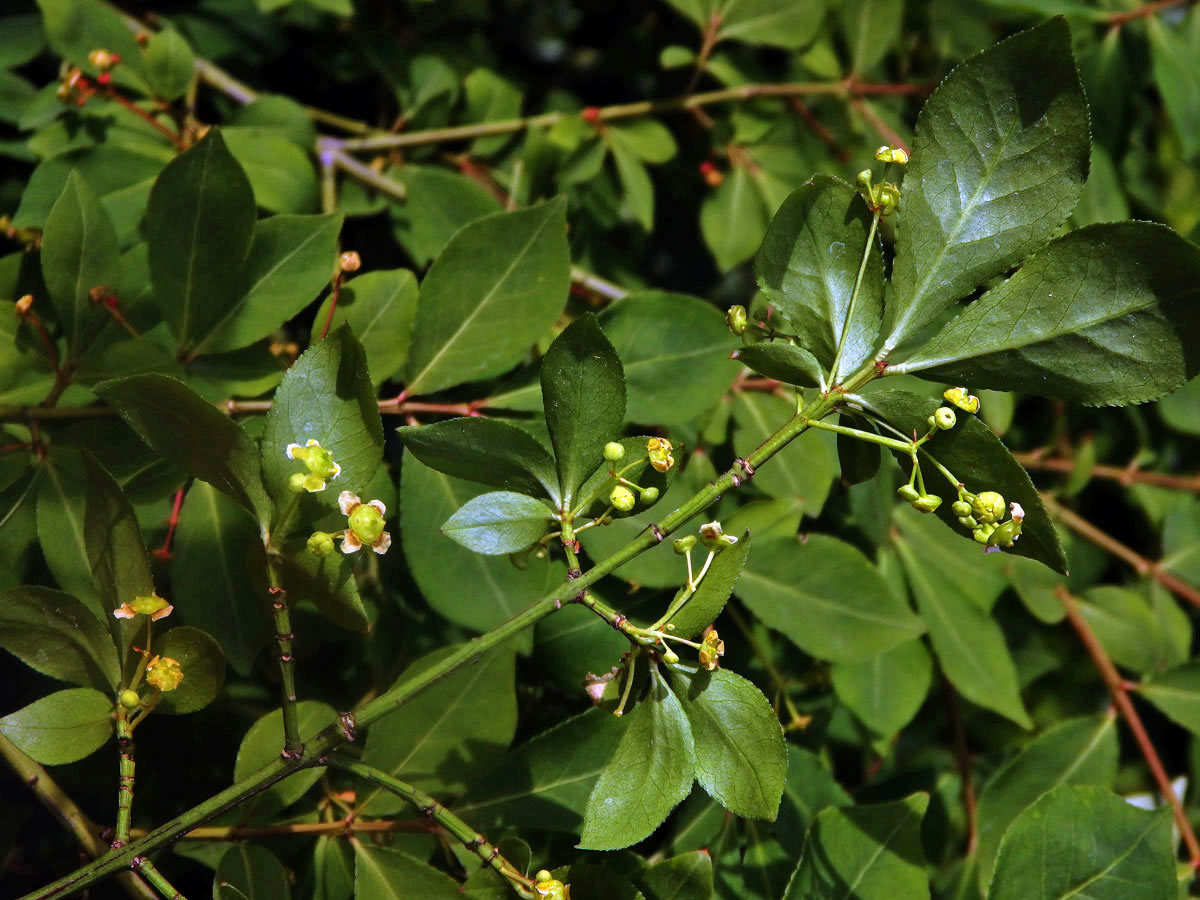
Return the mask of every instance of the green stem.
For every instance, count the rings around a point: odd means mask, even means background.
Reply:
[[[914,447],[914,441],[903,441],[885,437],[874,433],[848,427],[817,421],[809,422],[812,427],[850,437],[901,452],[910,453]]]
[[[267,559],[268,591],[279,650],[284,738],[283,754],[292,760],[299,759],[304,749],[299,733],[293,650],[294,635],[291,627],[287,592],[280,577],[278,557],[274,548],[269,547]]]
[[[444,807],[428,794],[375,768],[348,757],[335,753],[330,760],[330,764],[395,794],[414,806],[421,813],[436,822],[482,860],[485,866],[493,869],[510,884],[515,892],[523,898],[535,898],[532,888],[533,882],[522,874],[515,866],[500,855],[498,848],[488,842],[484,835],[476,831]]]
[[[135,778],[134,744],[127,717],[127,713],[123,706],[118,705],[116,727],[119,756],[119,781],[118,800],[114,839],[111,845],[115,848],[122,848],[128,843],[131,824],[131,815]]]
[[[162,875],[148,858],[141,858],[134,861],[132,865],[135,871],[139,872],[159,893],[165,900],[186,900],[185,896],[181,893]]]
[[[873,215],[866,243],[860,263],[854,286],[840,334],[834,359],[830,369],[831,384],[835,385],[839,383],[839,369],[847,335],[850,330],[856,304],[860,291],[866,268],[869,260],[881,214],[877,209]]]

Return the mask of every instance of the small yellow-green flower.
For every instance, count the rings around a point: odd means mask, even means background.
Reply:
[[[344,532],[341,549],[343,553],[354,553],[364,545],[369,545],[378,555],[386,553],[391,543],[391,535],[384,530],[386,523],[384,519],[386,507],[378,498],[365,503],[351,491],[343,491],[339,496],[339,507],[342,513],[348,517],[348,527]]]
[[[968,394],[966,387],[953,387],[946,390],[943,394],[944,399],[966,412],[974,414],[978,412],[980,408],[980,402],[978,397]]]
[[[536,896],[548,900],[566,900],[566,886],[559,880],[554,878],[548,870],[541,870],[536,873],[534,889]]]
[[[723,656],[725,652],[724,642],[720,640],[717,630],[710,626],[704,633],[698,654],[698,658],[701,666],[708,671],[715,671],[719,666],[719,657]]]
[[[174,607],[158,595],[136,596],[131,602],[127,602],[113,612],[114,617],[121,619],[132,619],[139,615],[149,615],[152,621],[156,621],[171,614]]]
[[[309,439],[304,446],[294,443],[287,445],[285,452],[288,458],[303,461],[308,472],[298,472],[292,475],[289,481],[289,488],[294,492],[318,492],[325,489],[327,481],[337,478],[341,471],[340,465],[335,462],[330,451],[322,447],[317,440]]]
[[[662,438],[650,438],[647,445],[647,454],[653,468],[659,472],[665,472],[672,468],[675,462],[671,455],[672,445],[670,441]]]
[[[183,680],[184,674],[178,661],[172,658],[155,655],[147,665],[146,680],[148,684],[164,692],[175,690]]]

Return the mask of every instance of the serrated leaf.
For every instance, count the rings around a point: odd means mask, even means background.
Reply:
[[[1200,249],[1163,226],[1142,222],[1091,225],[1071,233],[1042,249],[1012,277],[970,305],[910,359],[896,367],[897,373],[913,372],[936,381],[1025,392],[1094,406],[1150,401],[1171,392],[1200,371],[1200,357],[1192,340],[1200,326],[1195,300],[1200,273]]]
[[[98,620],[91,610],[72,595],[42,587],[26,586],[0,592],[0,646],[37,671],[48,676],[99,690],[115,690],[120,682],[120,662],[107,624]]]
[[[632,845],[653,833],[676,805],[689,795],[696,761],[695,747],[687,717],[679,701],[659,674],[654,673],[646,695],[629,715],[628,724],[616,749],[592,790],[584,816],[579,845],[581,849],[618,849]]]
[[[902,800],[885,804],[826,809],[818,814],[809,832],[802,856],[785,894],[786,900],[830,900],[852,896],[857,900],[890,900],[901,897],[919,900],[930,896],[921,841],[921,822],[929,802],[928,794],[914,794]]]
[[[343,284],[333,318],[328,317],[333,296],[327,297],[314,318],[312,337],[318,339],[327,321],[331,331],[348,322],[363,346],[373,382],[379,385],[402,368],[407,360],[418,294],[417,283],[413,273],[405,269],[370,272]]]
[[[881,575],[864,555],[849,544],[828,536],[814,534],[801,541],[783,538],[759,542],[736,587],[736,593],[763,623],[783,633],[802,649],[816,657],[837,662],[861,661],[922,634],[924,626],[908,607],[894,597]]]
[[[1150,681],[1139,685],[1138,692],[1173,720],[1195,734],[1200,734],[1200,661],[1192,661],[1168,671]]]
[[[560,313],[569,288],[569,254],[565,233],[565,200],[560,198],[515,212],[492,215],[468,224],[456,233],[427,274],[421,288],[406,373],[407,389],[412,394],[428,394],[448,387],[501,374],[518,362]]]
[[[223,855],[214,873],[213,900],[269,900],[290,900],[291,895],[289,879],[283,866],[275,855],[269,849],[250,842],[237,843]]]
[[[571,507],[579,487],[589,475],[601,465],[603,445],[619,436],[625,415],[625,381],[621,361],[593,315],[586,314],[566,328],[550,346],[542,362],[541,381],[544,410],[557,466],[561,505]]]
[[[245,733],[239,746],[233,774],[233,781],[241,780],[278,759],[284,740],[282,709],[275,709],[256,720]],[[303,769],[272,785],[239,809],[244,820],[251,815],[266,816],[279,811],[300,799],[323,776],[321,769]],[[296,707],[300,738],[304,740],[312,737],[336,719],[337,713],[332,707],[316,701],[300,700]]]
[[[505,491],[482,494],[460,507],[442,526],[442,533],[474,552],[486,555],[504,555],[528,548],[546,533],[552,513],[545,503],[527,495]]]
[[[169,163],[156,178],[146,209],[145,227],[154,297],[180,345],[186,347],[211,330],[234,300],[235,279],[250,248],[256,217],[254,197],[244,171],[226,147],[218,129],[214,129],[199,142]]]
[[[763,376],[789,384],[814,388],[819,387],[824,380],[824,371],[818,360],[806,350],[793,344],[782,342],[762,342],[734,350],[730,357]]]
[[[696,590],[679,611],[666,621],[674,627],[671,634],[683,638],[693,638],[714,622],[724,608],[745,565],[749,551],[751,535],[748,530],[742,533],[736,544],[723,548],[714,556]]]
[[[1060,17],[1008,39],[960,64],[943,82],[926,103],[919,118],[904,179],[900,229],[898,233],[884,355],[928,324],[960,297],[1009,268],[1048,239],[1069,214],[1080,196],[1087,172],[1090,143],[1087,108],[1070,49],[1070,31]]]
[[[1200,150],[1200,64],[1196,61],[1200,53],[1200,16],[1190,9],[1184,14],[1183,19],[1172,27],[1158,17],[1150,17],[1147,28],[1154,81],[1181,145],[1182,155],[1185,159],[1194,158]]]
[[[153,645],[156,654],[176,660],[184,672],[184,678],[176,689],[162,694],[155,711],[168,714],[185,714],[195,712],[209,705],[219,694],[224,683],[225,659],[220,646],[212,636],[199,629],[186,626],[175,626]]]
[[[396,849],[355,842],[355,900],[461,900],[460,884],[448,875]]]
[[[850,310],[873,217],[852,185],[831,176],[819,175],[789,196],[772,219],[755,262],[755,274],[760,287],[815,356],[827,367],[831,366],[839,343],[844,343],[839,370],[845,375],[855,371],[871,356],[876,344],[883,315],[884,273],[879,235],[874,238],[852,310]]]
[[[0,733],[31,758],[45,765],[61,765],[85,758],[105,744],[113,732],[113,702],[111,697],[90,688],[72,688],[50,694],[0,719]]]
[[[891,737],[911,721],[921,707],[931,687],[933,670],[931,657],[920,640],[911,640],[898,645],[889,650],[857,663],[837,663],[831,667],[830,675],[835,694],[867,727],[880,736]]]
[[[1164,808],[1151,812],[1140,810],[1108,791],[1092,786],[1062,786],[1048,793],[1024,811],[1009,828],[1002,842],[988,896],[990,900],[1068,900],[1072,898],[1122,898],[1130,896],[1131,887],[1138,897],[1176,897],[1178,892],[1172,847],[1170,810]]]
[[[695,749],[695,777],[705,790],[727,809],[739,816],[775,821],[786,778],[788,758],[782,730],[777,717],[766,697],[751,682],[725,669],[709,672],[677,666],[668,669],[668,677],[691,726]]]

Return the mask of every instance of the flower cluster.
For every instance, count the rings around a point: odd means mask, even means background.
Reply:
[[[359,551],[365,544],[381,555],[387,552],[391,544],[391,534],[385,530],[386,506],[381,500],[375,499],[365,503],[352,491],[343,491],[339,496],[339,506],[341,513],[347,517],[347,528],[339,535],[315,531],[307,540],[307,550],[315,556],[323,558],[332,555],[336,548],[335,539],[341,539],[341,551],[347,554]]]
[[[655,503],[659,496],[659,489],[653,486],[643,487],[623,477],[624,473],[634,467],[637,463],[627,466],[619,472],[610,470],[617,483],[611,488],[608,498],[609,504],[618,511],[627,512],[634,508],[639,498],[646,506]],[[647,453],[651,464],[658,472],[666,472],[675,462],[670,455],[671,445],[666,439],[653,438],[649,441]],[[624,446],[620,442],[612,441],[605,445],[602,452],[604,459],[612,464],[623,459],[626,454]]]
[[[974,539],[985,546],[988,552],[996,552],[1002,547],[1011,547],[1021,534],[1024,511],[1019,503],[1014,502],[1007,505],[1008,520],[1004,521],[1006,510],[1005,498],[996,491],[985,491],[974,495],[960,487],[958,500],[953,504],[952,509],[960,524],[971,531]]]
[[[295,493],[307,492],[314,493],[324,490],[328,481],[337,478],[341,472],[341,467],[334,460],[330,451],[322,447],[318,441],[310,438],[304,446],[294,443],[287,445],[285,452],[288,458],[303,462],[307,471],[294,473],[289,480],[289,489]]]

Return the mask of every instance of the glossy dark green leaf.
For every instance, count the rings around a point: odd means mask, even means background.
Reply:
[[[654,674],[647,693],[629,715],[628,725],[589,797],[582,826],[579,846],[583,849],[618,849],[632,845],[653,833],[676,805],[689,795],[696,763],[695,746],[687,717],[680,703],[660,675]]]
[[[319,309],[313,323],[313,338],[318,339],[327,322],[332,330],[347,322],[364,347],[373,382],[380,384],[402,369],[407,359],[418,294],[417,283],[413,273],[405,269],[370,272],[343,284],[332,321],[329,317],[332,296],[328,297]]]
[[[457,510],[441,528],[442,533],[474,552],[486,555],[504,555],[528,548],[547,532],[552,513],[545,503],[527,495],[505,491],[486,493],[472,499]]]
[[[388,211],[396,240],[407,252],[417,267],[424,267],[439,256],[459,230],[475,220],[500,212],[503,207],[498,199],[474,179],[438,166],[407,164],[391,170],[390,176],[403,185],[405,196],[404,204],[389,204]]]
[[[553,877],[571,886],[571,894],[569,900],[645,900],[644,896],[628,878],[611,868],[593,863],[580,862],[551,870]]]
[[[1046,730],[992,775],[979,795],[978,816],[978,852],[980,886],[988,884],[992,876],[1002,838],[1014,820],[1043,794],[1063,784],[1091,784],[1106,788],[1111,786],[1116,775],[1118,748],[1115,716],[1107,714],[1064,720]]]
[[[993,490],[999,492],[1007,502],[1018,502],[1025,511],[1022,534],[1012,547],[1003,551],[1037,560],[1057,571],[1066,573],[1067,562],[1055,529],[1028,475],[1003,444],[988,427],[974,416],[961,413],[954,429],[938,433],[922,447],[922,456],[927,454],[944,466],[974,492]],[[870,393],[868,404],[903,434],[924,433],[928,430],[927,420],[940,402],[906,392],[893,390]],[[951,507],[957,496],[956,488],[931,468],[925,479],[928,490],[944,500],[935,515],[961,535],[966,533],[954,518]],[[910,467],[905,455],[902,465],[906,475]]]
[[[1090,143],[1087,107],[1071,53],[1069,28],[1063,19],[1055,19],[999,43],[959,65],[927,101],[918,120],[905,177],[893,277],[894,293],[888,303],[889,335],[882,350],[887,353],[981,283],[1004,272],[1052,236],[1076,204],[1087,174]]]
[[[695,747],[695,777],[705,790],[726,808],[738,816],[775,821],[786,778],[788,759],[782,729],[771,705],[755,684],[723,668],[713,672],[676,666],[668,669],[669,680],[690,723]]]
[[[213,129],[207,136],[167,165],[154,183],[146,210],[145,229],[154,297],[181,346],[190,346],[196,339],[208,334],[235,300],[236,277],[249,251],[255,226],[256,213],[253,193],[244,171],[230,153],[217,129]]]
[[[896,372],[917,372],[936,381],[1027,392],[1092,405],[1136,403],[1155,399],[1174,390],[1200,371],[1200,355],[1193,346],[1200,319],[1188,297],[1200,274],[1200,250],[1167,228],[1150,223],[1126,222],[1088,226],[1058,239],[1035,255],[1017,274],[976,301],[910,359],[896,367]]]
[[[572,507],[576,491],[588,476],[603,463],[602,450],[605,444],[619,436],[625,415],[625,381],[621,361],[593,315],[587,314],[568,326],[550,346],[542,362],[541,383],[546,419],[555,456],[561,501],[564,507]]]
[[[538,735],[508,754],[489,773],[480,773],[462,799],[452,807],[456,814],[479,829],[493,829],[501,825],[558,832],[578,833],[587,801],[597,780],[608,764],[628,723],[594,707]]]
[[[818,814],[810,829],[801,859],[785,894],[786,900],[822,900],[853,897],[857,900],[890,900],[901,897],[919,900],[930,897],[921,840],[921,822],[929,802],[928,794],[914,794],[902,800],[883,804],[827,809]]]
[[[1150,17],[1147,26],[1154,81],[1181,145],[1182,155],[1185,159],[1194,158],[1200,150],[1200,62],[1200,16],[1189,10],[1181,19],[1170,24],[1159,17]]]
[[[172,573],[172,597],[176,606],[175,614],[185,623],[202,629],[216,638],[231,666],[241,675],[248,675],[270,632],[265,595],[265,557],[261,550],[260,526],[241,507],[206,483],[198,482],[191,486],[182,507],[173,547]],[[261,585],[256,588],[255,572]]]
[[[446,874],[397,849],[355,842],[355,900],[462,900],[458,882]]]
[[[424,464],[453,477],[529,494],[547,493],[553,500],[558,498],[558,482],[553,459],[545,448],[526,432],[510,424],[489,418],[466,417],[420,426],[404,426],[396,430],[408,451]]]
[[[1101,585],[1089,589],[1077,600],[1079,609],[1110,658],[1118,665],[1139,673],[1152,675],[1183,663],[1188,660],[1192,630],[1190,620],[1168,597],[1162,604],[1155,604],[1136,591],[1114,585]]]
[[[362,346],[348,327],[343,326],[323,340],[310,346],[285,375],[266,417],[262,446],[264,481],[280,505],[294,497],[287,486],[291,474],[304,469],[301,461],[289,459],[286,449],[292,442],[303,446],[311,439],[330,451],[341,470],[339,475],[328,482],[325,490],[314,495],[324,505],[333,506],[341,490],[363,491],[380,464],[383,446],[382,425]]]
[[[931,687],[933,670],[931,657],[921,641],[912,639],[860,662],[834,664],[829,672],[836,696],[868,727],[879,736],[890,737],[910,722],[921,707]]]
[[[605,621],[590,610],[580,605],[569,604],[551,616],[538,623],[535,630],[535,655],[546,675],[565,691],[578,695],[588,673],[600,674],[608,671],[628,648],[628,641]],[[622,599],[622,609],[630,610],[632,605]],[[595,595],[596,591],[589,587],[588,595]]]
[[[461,792],[474,773],[486,769],[506,752],[516,730],[517,714],[514,681],[515,659],[511,646],[499,648],[474,665],[452,673],[370,727],[363,756],[363,762],[435,795]],[[404,799],[376,788],[360,799],[372,815],[386,815],[406,808]],[[446,656],[451,648],[443,648],[413,663],[398,680],[398,684],[417,676],[434,662]]]
[[[837,449],[843,484],[860,484],[873,478],[878,471],[881,460],[881,453],[879,445],[851,436],[840,433],[837,436]],[[869,420],[857,418],[843,414],[839,418],[839,425],[874,434],[878,433],[875,427]]]
[[[1139,686],[1139,692],[1148,700],[1173,720],[1195,734],[1200,734],[1200,662],[1193,661],[1173,669]]]
[[[214,873],[213,886],[214,900],[286,900],[290,900],[291,892],[287,872],[274,853],[265,847],[249,842],[237,843],[223,855]]]
[[[783,633],[802,649],[816,657],[837,662],[863,661],[921,634],[925,627],[906,605],[894,597],[880,573],[859,550],[832,537],[813,534],[803,540],[779,539],[758,542],[735,590],[738,595],[763,623]]]
[[[1011,825],[1002,841],[988,895],[991,900],[1060,900],[1092,898],[1107,900],[1132,896],[1169,898],[1178,894],[1172,845],[1170,810],[1163,808],[1150,813],[1135,807],[1106,790],[1091,786],[1060,786],[1029,806]]]
[[[956,589],[956,585],[940,567],[940,562],[916,555],[905,541],[896,542],[921,617],[929,631],[929,636],[940,665],[955,688],[969,700],[1002,715],[1026,729],[1031,729],[1033,724],[1022,702],[1016,668],[999,624],[987,612]]]
[[[701,207],[700,222],[702,235],[716,262],[718,269],[725,271],[752,257],[760,245],[769,214],[745,166],[734,166],[715,189],[705,197]]]
[[[802,47],[811,41],[819,30],[826,6],[823,0],[670,0],[671,4],[690,19],[703,31],[713,18],[721,24],[716,36],[718,40],[730,39],[790,49]]]
[[[232,156],[242,168],[253,192],[254,200],[258,206],[271,212],[296,214],[314,212],[318,206],[318,188],[316,174],[310,152],[298,147],[286,136],[273,129],[253,127],[228,126],[222,129],[222,135]]]
[[[275,709],[256,720],[245,733],[239,746],[233,773],[234,782],[244,778],[278,759],[284,740],[282,709]],[[323,770],[317,768],[301,770],[268,788],[239,809],[246,818],[252,813],[259,815],[269,815],[287,807],[301,798],[322,776]],[[297,715],[301,740],[310,738],[336,719],[337,713],[332,707],[316,701],[300,700],[297,704]]]
[[[560,198],[523,210],[489,216],[466,225],[450,240],[422,283],[406,374],[407,388],[411,394],[425,394],[459,384],[501,374],[521,359],[560,313],[569,287],[569,254],[565,233],[565,200]]]
[[[0,733],[31,758],[45,765],[61,765],[85,758],[105,744],[113,733],[113,702],[110,696],[91,688],[71,688],[50,694],[0,719]]]
[[[694,850],[655,863],[646,869],[639,880],[647,895],[647,900],[710,900],[713,896],[713,868],[711,856],[704,850]]]
[[[814,388],[819,387],[824,379],[824,372],[816,357],[799,346],[781,341],[773,342],[767,341],[736,349],[730,354],[730,358],[736,360],[759,374],[788,384]]]
[[[753,484],[773,498],[802,501],[805,515],[818,516],[825,503],[837,474],[836,443],[832,434],[809,432],[797,438],[756,471]],[[795,414],[795,403],[789,399],[759,391],[742,391],[735,395],[733,407],[734,432],[733,436],[734,452],[740,456],[748,456]]]
[[[854,372],[873,354],[883,314],[884,270],[878,235],[874,239],[853,307],[851,303],[867,243],[872,215],[853,187],[837,178],[819,175],[791,195],[774,216],[755,261],[757,282],[791,327],[797,328],[806,346],[827,368],[832,364],[839,342],[844,344],[839,369],[844,375]]]
[[[82,460],[77,452],[64,446],[60,446],[43,461],[37,499],[37,535],[45,559],[59,587],[76,597],[99,619],[112,614],[101,601],[88,558],[85,530],[85,510],[87,487]]]
[[[370,619],[360,595],[354,573],[356,557],[339,552],[329,557],[319,558],[308,552],[306,547],[302,545],[283,559],[283,581],[292,601],[311,600],[325,617],[343,628],[364,633],[370,629]]]
[[[99,621],[90,609],[70,594],[41,587],[27,586],[0,592],[0,646],[42,674],[98,690],[115,690],[120,682],[120,663],[107,623]]]
[[[70,172],[64,189],[47,216],[41,248],[42,271],[51,302],[67,336],[70,354],[75,355],[92,340],[108,318],[102,307],[90,299],[89,293],[95,288],[115,291],[120,277],[120,261],[117,236],[112,224],[90,187],[76,172]]]
[[[196,353],[217,353],[247,346],[269,335],[311,302],[331,280],[336,262],[338,236],[342,225],[342,215],[276,215],[257,223],[246,259],[237,277],[233,293],[235,298],[197,339]]]
[[[674,425],[689,421],[714,405],[733,380],[736,371],[725,359],[734,344],[720,312],[710,304],[688,295],[649,291],[630,294],[620,303],[610,307],[599,317],[604,333],[614,347],[623,367],[628,398],[627,417],[632,422]]]
[[[838,783],[817,755],[792,743],[788,743],[788,773],[776,827],[777,837],[789,853],[798,858],[809,826],[818,813],[829,806],[852,806],[854,801]]]
[[[694,593],[678,611],[667,621],[674,626],[672,634],[684,638],[693,638],[714,622],[724,608],[745,565],[750,547],[750,531],[742,532],[736,544],[723,548],[716,554]],[[701,549],[701,554],[693,551],[697,565],[708,555]]]
[[[142,57],[144,76],[155,96],[167,101],[177,100],[186,93],[195,76],[194,65],[194,55],[190,46],[176,29],[168,27],[149,35]]]
[[[96,393],[117,411],[131,428],[159,454],[234,499],[263,524],[270,520],[271,504],[263,487],[258,448],[245,431],[178,380],[157,373],[110,380],[95,386]]]
[[[187,626],[176,626],[154,643],[154,653],[178,661],[185,677],[176,689],[162,694],[155,711],[169,714],[188,714],[204,708],[216,699],[224,683],[225,671],[225,659],[220,646],[213,637],[200,629]]]

